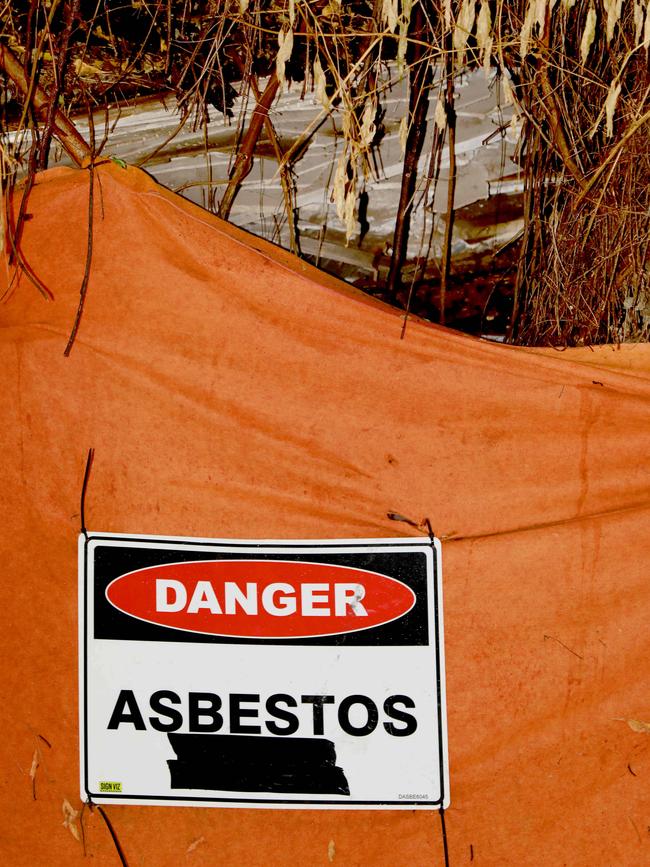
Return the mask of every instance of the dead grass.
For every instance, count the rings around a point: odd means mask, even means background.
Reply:
[[[185,0],[97,0],[93,4],[71,0],[0,0],[0,40],[20,65],[27,85],[21,90],[12,76],[5,77],[0,160],[5,191],[21,169],[31,172],[47,164],[51,136],[57,136],[56,109],[89,111],[150,92],[174,93],[187,124],[204,125],[212,111],[232,112],[236,93],[243,95],[242,105],[263,105],[269,80],[277,79],[277,91],[290,86],[315,93],[322,106],[321,115],[289,150],[283,152],[269,115],[232,118],[236,131],[230,178],[214,187],[222,195],[213,208],[226,215],[252,159],[261,130],[273,145],[285,196],[286,219],[292,226],[296,195],[290,169],[317,126],[335,112],[342,118],[342,142],[329,193],[348,237],[358,230],[358,203],[369,179],[381,171],[376,148],[382,137],[383,100],[392,75],[408,75],[412,94],[401,127],[401,141],[419,147],[413,126],[422,122],[422,100],[435,100],[436,129],[422,203],[433,195],[443,148],[453,146],[454,79],[472,66],[496,72],[515,107],[514,124],[520,132],[518,155],[525,180],[525,228],[508,339],[521,343],[563,345],[647,339],[650,333],[649,237],[650,141],[649,93],[650,3],[646,0],[274,0],[211,0],[191,4]],[[402,205],[396,217],[396,247],[402,248],[413,198],[406,177],[415,162],[407,147]],[[403,275],[403,261],[395,251],[392,268],[395,298]],[[449,233],[442,260],[443,288],[451,268]],[[39,85],[50,98],[42,107],[35,105]],[[453,187],[448,202],[447,224],[451,226],[454,210]],[[9,129],[22,131],[26,140],[8,140]],[[90,144],[99,153],[101,141]]]

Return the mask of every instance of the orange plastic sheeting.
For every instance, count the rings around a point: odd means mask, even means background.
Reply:
[[[74,320],[86,260],[89,170],[57,170],[40,176],[29,198],[21,248],[28,265],[54,295],[48,302],[26,278],[9,283],[1,311],[2,415],[2,836],[3,862],[12,866],[87,864],[61,809],[65,799],[79,811],[77,697],[77,541],[80,493],[87,451],[97,450],[87,497],[87,526],[94,531],[231,538],[383,537],[419,533],[386,517],[392,511],[418,522],[427,517],[442,540],[452,804],[446,815],[451,865],[637,865],[650,862],[650,742],[649,641],[650,389],[648,345],[624,349],[631,372],[618,370],[611,352],[599,353],[600,367],[570,353],[536,353],[482,342],[413,320],[400,341],[401,315],[161,189],[142,172],[106,163],[95,170],[92,264],[83,320],[70,358],[62,355]],[[164,867],[180,865],[418,867],[443,864],[440,824],[437,813],[246,810],[111,806],[106,808],[130,865]],[[84,811],[85,847],[94,864],[117,865],[119,860],[100,814]]]

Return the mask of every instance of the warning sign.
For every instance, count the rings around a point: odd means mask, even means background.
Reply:
[[[449,803],[439,541],[416,539],[249,542],[88,533],[80,537],[80,706],[82,799],[99,803],[356,808],[438,808]]]

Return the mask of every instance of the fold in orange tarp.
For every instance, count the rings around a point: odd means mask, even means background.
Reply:
[[[155,185],[143,172],[108,164],[95,168],[92,262],[83,319],[70,358],[63,355],[76,311],[86,261],[89,171],[56,169],[39,177],[30,195],[20,249],[30,268],[54,295],[48,302],[26,278],[7,277],[1,314],[2,404],[2,829],[0,851],[6,865],[83,864],[83,847],[64,823],[63,800],[79,810],[77,698],[77,543],[80,492],[87,450],[97,450],[86,503],[87,527],[96,531],[231,538],[343,538],[417,535],[416,528],[388,520],[388,511],[430,522],[442,540],[451,794],[446,820],[451,865],[639,865],[650,860],[650,734],[639,723],[650,723],[649,642],[650,384],[648,345],[593,352],[538,353],[485,343],[413,320],[400,341],[401,316],[285,253],[222,222]],[[106,808],[130,865],[362,865],[423,867],[443,863],[439,817],[436,813],[244,810],[114,806]],[[101,816],[84,811],[85,851],[101,866],[120,863]]]

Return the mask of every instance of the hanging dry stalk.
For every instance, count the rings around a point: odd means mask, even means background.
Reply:
[[[454,206],[453,86],[458,75],[469,69],[497,70],[516,104],[516,121],[522,130],[518,155],[525,183],[525,222],[510,338],[519,342],[569,344],[644,337],[648,332],[648,189],[650,6],[648,0],[373,0],[279,0],[207,0],[191,5],[184,0],[125,4],[117,11],[112,3],[87,4],[74,0],[17,0],[0,8],[0,66],[21,98],[8,95],[5,105],[19,103],[20,121],[5,111],[3,130],[29,127],[41,145],[41,166],[45,165],[50,134],[56,135],[78,165],[90,156],[88,147],[57,108],[58,91],[68,106],[153,92],[175,92],[184,117],[207,123],[209,111],[229,112],[237,92],[244,96],[258,79],[268,79],[245,133],[237,139],[235,159],[219,212],[226,217],[250,167],[261,130],[266,129],[279,162],[289,223],[293,216],[293,194],[286,173],[326,118],[338,123],[338,162],[330,193],[348,241],[359,231],[358,201],[368,179],[381,176],[375,149],[380,138],[384,82],[403,73],[411,80],[409,114],[401,130],[406,153],[389,280],[390,291],[396,298],[418,183],[418,162],[434,61],[445,76],[445,99],[437,105],[431,165],[438,165],[444,135],[450,146],[450,180],[441,271],[442,320],[451,265]],[[288,149],[281,148],[267,112],[285,79],[307,92],[311,84],[323,111]],[[243,70],[232,62],[232,50],[250,59]],[[78,26],[70,25],[79,10]]]

